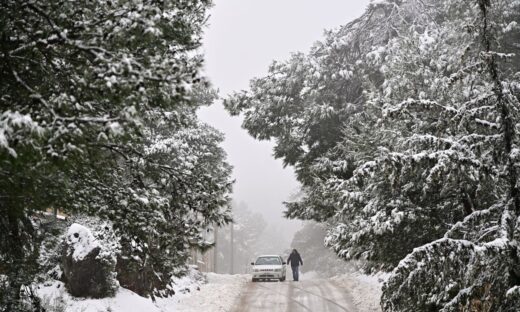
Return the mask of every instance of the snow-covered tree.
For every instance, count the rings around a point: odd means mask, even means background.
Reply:
[[[276,140],[275,155],[296,167],[306,195],[302,200],[288,204],[287,216],[328,222],[330,226],[326,242],[343,258],[368,260],[372,266],[396,270],[384,288],[383,305],[386,311],[459,310],[516,311],[518,299],[519,271],[517,240],[518,222],[517,157],[520,64],[518,43],[520,2],[499,0],[413,1],[388,0],[373,2],[362,17],[328,34],[324,42],[316,44],[308,55],[297,55],[281,65],[273,64],[267,77],[253,80],[249,91],[234,95],[225,103],[232,113],[244,113],[244,126],[255,138]],[[330,120],[323,116],[335,116],[336,122],[326,141],[308,139],[327,134],[314,125],[331,126]],[[303,86],[321,78],[322,82],[307,90]],[[328,106],[327,114],[313,114],[313,110]]]
[[[440,108],[444,126],[429,130],[424,127],[417,128],[415,134],[406,138],[416,145],[415,149],[410,148],[403,154],[405,158],[421,152],[434,164],[430,167],[423,165],[427,186],[433,184],[441,194],[457,187],[463,196],[460,204],[464,210],[464,219],[455,224],[450,224],[443,238],[416,249],[401,262],[384,288],[383,301],[385,311],[413,311],[417,309],[449,311],[515,311],[519,309],[520,264],[518,257],[519,198],[516,148],[518,143],[518,108],[520,103],[519,80],[520,64],[514,54],[519,50],[509,38],[518,38],[520,1],[475,1],[468,5],[466,1],[450,1],[446,6],[456,13],[450,18],[459,25],[446,25],[443,30],[447,33],[462,37],[464,52],[459,59],[460,63],[445,73],[439,69],[439,79],[445,78],[446,82],[440,84],[440,89],[445,91],[446,97],[428,92],[435,88],[421,88],[424,92],[418,101],[410,100],[398,105],[388,102],[386,109],[391,114],[414,114],[416,107],[426,101]],[[438,109],[429,105],[424,111],[430,114]],[[462,25],[468,30],[464,33],[457,31]]]
[[[230,221],[230,214],[228,210],[228,196],[231,190],[230,167],[224,162],[225,154],[219,145],[223,139],[222,135],[212,128],[200,122],[195,118],[194,111],[184,112],[169,112],[160,117],[153,114],[145,121],[150,124],[145,128],[145,143],[120,150],[122,157],[115,158],[115,170],[108,169],[105,173],[109,183],[88,186],[87,189],[95,188],[97,192],[88,192],[89,197],[84,199],[92,203],[94,193],[99,203],[93,207],[107,207],[99,211],[91,212],[106,217],[113,221],[121,236],[123,252],[118,262],[118,271],[121,285],[145,295],[156,294],[167,295],[169,291],[163,292],[171,281],[171,276],[186,260],[189,254],[189,247],[208,248],[208,242],[204,242],[201,232],[210,224],[222,225]]]
[[[22,285],[29,285],[37,268],[34,264],[38,256],[38,237],[30,218],[33,212],[57,206],[68,214],[85,213],[110,219],[121,238],[123,261],[128,261],[129,272],[145,271],[146,276],[161,281],[145,283],[144,295],[167,285],[173,268],[182,264],[191,245],[205,245],[200,236],[200,230],[205,224],[227,222],[229,218],[226,208],[230,189],[230,167],[224,163],[225,154],[218,145],[222,138],[215,130],[197,121],[195,111],[198,106],[206,104],[214,98],[199,72],[202,58],[196,54],[210,0],[182,1],[53,1],[8,1],[0,3],[0,94],[0,298],[0,307],[9,311],[29,309],[20,305]]]
[[[371,5],[361,18],[341,28],[336,32],[327,32],[325,41],[316,43],[308,55],[296,54],[284,63],[275,62],[270,68],[268,76],[252,80],[250,91],[235,94],[224,102],[232,114],[244,113],[244,126],[256,139],[276,139],[275,156],[283,158],[286,165],[294,165],[305,194],[301,200],[288,203],[287,217],[324,221],[336,216],[338,227],[344,224],[341,220],[346,214],[341,214],[344,196],[335,184],[341,184],[351,178],[357,166],[375,157],[380,142],[388,139],[389,135],[377,131],[378,107],[371,106],[367,101],[368,91],[377,89],[382,85],[383,73],[376,61],[383,57],[381,46],[386,44],[393,34],[391,29],[381,22],[396,14],[394,8],[383,3]],[[407,253],[403,251],[392,261],[394,265]],[[358,244],[376,251],[377,247],[366,244]],[[360,257],[361,253],[345,255],[352,258]],[[391,262],[387,259],[381,262]]]

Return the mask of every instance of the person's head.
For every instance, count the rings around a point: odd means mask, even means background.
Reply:
[[[298,253],[296,249],[293,249],[292,252],[293,253],[297,254]]]

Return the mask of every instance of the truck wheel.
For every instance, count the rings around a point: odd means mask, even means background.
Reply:
[[[286,278],[284,277],[283,277],[279,279],[281,280],[279,281],[284,282]]]

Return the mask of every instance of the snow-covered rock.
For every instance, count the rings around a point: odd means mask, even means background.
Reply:
[[[101,253],[102,249],[99,243],[94,237],[90,229],[74,222],[68,229],[65,241],[65,246],[62,257],[63,279],[70,294],[77,297],[85,297],[100,298],[113,296],[118,286],[115,276],[115,258]]]
[[[82,260],[94,249],[99,246],[99,244],[89,229],[79,224],[75,223],[68,228],[66,239],[66,243],[69,247],[68,251],[72,252],[72,259],[76,261]]]

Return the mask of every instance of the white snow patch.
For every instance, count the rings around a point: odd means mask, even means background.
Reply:
[[[65,311],[97,312],[101,311],[122,312],[162,312],[161,309],[154,305],[151,299],[142,297],[127,289],[120,287],[114,298],[94,299],[89,299],[75,298],[69,295],[65,289],[65,285],[61,282],[57,281],[55,283],[40,285],[36,291],[38,295],[42,300],[44,307],[58,309],[60,306]]]
[[[244,290],[251,277],[247,274],[237,275],[228,275],[212,273],[206,273],[208,283],[200,286],[200,291],[183,294],[179,294],[170,298],[161,298],[157,299],[157,306],[161,308],[163,312],[185,311],[194,312],[204,312],[231,311]]]
[[[115,136],[119,136],[123,134],[124,133],[124,129],[123,128],[119,122],[111,122],[108,126],[110,133]]]
[[[419,48],[421,51],[426,51],[430,45],[431,45],[436,42],[435,41],[436,39],[430,34],[426,31],[424,33],[420,35],[419,39],[420,43]]]
[[[506,32],[510,32],[516,28],[517,28],[518,24],[516,21],[513,21],[507,25],[503,30],[503,32],[508,33]]]
[[[319,272],[313,271],[310,271],[306,272],[300,272],[299,280],[310,280],[322,278],[322,277]],[[293,270],[289,269],[287,271],[287,277],[290,279],[292,276],[292,271]]]
[[[506,292],[506,297],[520,296],[520,286],[515,286],[511,288]]]
[[[73,223],[69,228],[67,232],[67,244],[72,247],[73,253],[72,255],[74,260],[77,261],[83,260],[93,249],[99,246],[99,244],[89,229],[79,224]]]
[[[359,273],[350,273],[338,276],[331,279],[349,291],[355,304],[358,312],[378,312],[382,311],[380,305],[380,300],[382,293],[382,285],[389,276],[390,274],[381,273],[379,274],[370,276]]]
[[[190,265],[187,274],[181,277],[172,277],[172,282],[173,286],[171,288],[175,293],[175,297],[178,297],[182,295],[188,295],[197,291],[200,290],[201,285],[205,283],[206,279],[203,273],[201,273],[195,265]]]

